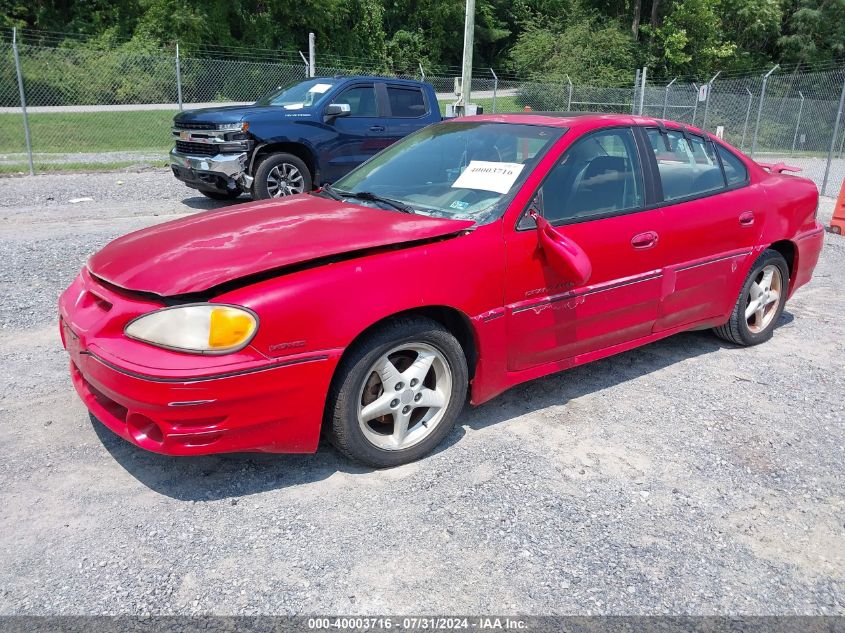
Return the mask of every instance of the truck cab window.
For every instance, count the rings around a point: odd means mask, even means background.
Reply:
[[[349,105],[351,110],[349,116],[354,117],[378,117],[377,103],[374,89],[372,85],[361,85],[355,86],[344,91],[331,102],[334,104],[345,104]]]

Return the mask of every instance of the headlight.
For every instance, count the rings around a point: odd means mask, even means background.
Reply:
[[[218,354],[234,352],[246,346],[255,334],[258,324],[257,316],[253,312],[241,307],[218,304],[193,304],[163,309],[144,315],[133,320],[126,326],[124,331],[127,337],[165,348],[188,352],[206,354]]]
[[[249,126],[249,122],[241,122],[237,123],[231,123],[217,124],[215,129],[219,131],[233,131],[244,132],[248,130]]]

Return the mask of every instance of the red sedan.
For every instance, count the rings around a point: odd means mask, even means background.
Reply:
[[[518,383],[646,344],[683,330],[709,328],[738,346],[769,340],[789,296],[810,279],[822,247],[823,229],[816,218],[818,191],[811,181],[768,171],[723,142],[695,129],[646,117],[526,115],[476,116],[434,125],[403,139],[324,190],[280,200],[243,204],[158,225],[119,238],[94,255],[60,299],[61,331],[76,389],[94,416],[122,437],[148,450],[177,456],[236,451],[314,452],[322,430],[343,453],[373,466],[397,465],[428,454],[450,431],[465,402],[482,403]]]

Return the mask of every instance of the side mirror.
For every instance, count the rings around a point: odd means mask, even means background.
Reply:
[[[551,268],[578,286],[585,285],[592,275],[592,266],[589,258],[585,251],[576,243],[560,233],[544,218],[533,210],[529,213],[536,223],[539,241],[539,246]]]
[[[334,103],[327,106],[324,111],[324,120],[327,122],[338,117],[350,116],[351,112],[351,105],[344,103]]]

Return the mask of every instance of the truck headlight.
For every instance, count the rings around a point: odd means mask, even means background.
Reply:
[[[221,131],[246,132],[249,128],[249,122],[239,122],[237,123],[229,123],[219,124],[216,126],[216,130]]]
[[[246,346],[257,332],[258,318],[253,312],[242,307],[220,304],[203,303],[166,308],[135,318],[125,327],[124,332],[127,337],[145,342],[163,348],[199,354],[222,354],[235,352]]]

